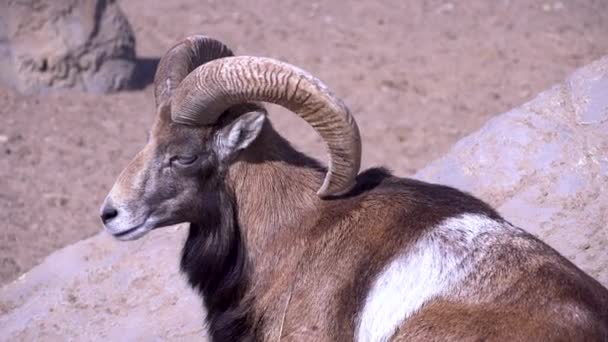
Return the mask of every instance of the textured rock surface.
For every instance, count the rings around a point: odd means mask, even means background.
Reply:
[[[462,139],[442,158],[432,163],[415,175],[421,179],[446,184],[472,193],[495,206],[506,219],[538,236],[606,286],[608,286],[608,175],[608,56],[576,72],[568,80],[539,95],[533,101],[489,121],[482,129]]]
[[[67,88],[97,93],[105,93],[129,87],[133,81],[135,66],[135,39],[130,25],[114,0],[2,0],[2,8],[0,16],[0,82],[10,85],[25,93],[34,93]]]
[[[42,264],[0,290],[0,341],[59,341],[63,340],[90,341],[200,341],[203,334],[203,316],[199,301],[178,272],[179,252],[186,229],[172,227],[156,233],[145,239],[127,243],[119,243],[108,235],[103,233],[53,253]]]
[[[606,285],[608,281],[607,271],[601,267],[608,264],[606,227],[608,199],[605,193],[608,183],[608,88],[608,57],[580,70],[565,82],[538,96],[535,100],[492,120],[479,131],[457,143],[452,151],[417,174],[418,178],[453,185],[469,191],[497,206],[507,219],[538,235]],[[45,262],[0,291],[0,337],[12,341],[48,340],[196,340],[204,333],[201,325],[202,315],[198,300],[178,273],[178,253],[186,229],[168,228],[152,233],[142,240],[128,243],[118,243],[103,233],[52,254]]]

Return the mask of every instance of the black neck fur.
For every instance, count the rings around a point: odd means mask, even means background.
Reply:
[[[212,341],[255,341],[254,325],[250,300],[245,299],[247,289],[249,285],[250,270],[244,242],[238,222],[234,198],[228,190],[218,182],[215,191],[206,192],[205,202],[208,206],[204,211],[199,223],[191,223],[187,240],[182,251],[181,268],[186,275],[191,286],[201,294],[207,310],[207,320],[209,331]]]

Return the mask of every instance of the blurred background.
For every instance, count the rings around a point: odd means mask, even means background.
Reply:
[[[0,284],[8,282],[35,265],[52,251],[101,231],[97,209],[119,172],[144,144],[155,112],[151,81],[158,60],[168,48],[189,34],[205,34],[225,42],[236,54],[274,57],[295,64],[324,80],[350,107],[359,124],[363,136],[364,166],[383,165],[405,177],[446,152],[452,143],[481,126],[489,118],[531,99],[534,95],[566,77],[573,70],[608,53],[608,0],[539,1],[535,0],[404,1],[398,0],[368,1],[222,0],[22,1],[0,0],[0,187]],[[325,150],[316,134],[297,118],[271,106],[271,118],[277,129],[298,147],[321,158]]]

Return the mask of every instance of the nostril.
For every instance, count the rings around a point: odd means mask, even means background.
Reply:
[[[110,205],[106,205],[102,210],[101,215],[100,215],[102,220],[104,224],[116,217],[118,215],[118,211],[113,207]]]

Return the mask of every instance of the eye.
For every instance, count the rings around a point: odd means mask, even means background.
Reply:
[[[171,159],[171,163],[176,163],[177,165],[186,166],[193,164],[198,158],[198,156],[196,155],[184,155],[182,156],[173,156]]]

